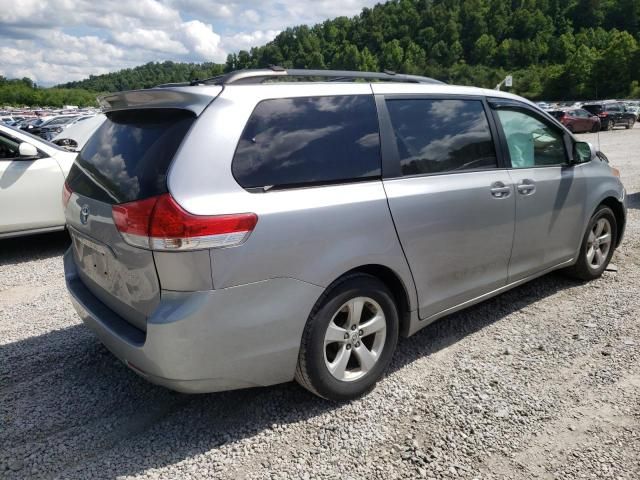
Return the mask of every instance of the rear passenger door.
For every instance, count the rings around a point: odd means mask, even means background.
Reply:
[[[487,105],[481,97],[388,95],[376,97],[381,121],[384,184],[395,225],[415,280],[418,297],[420,318],[427,318],[506,285],[514,228],[515,196],[509,175],[499,162],[494,143],[495,132],[487,114]]]

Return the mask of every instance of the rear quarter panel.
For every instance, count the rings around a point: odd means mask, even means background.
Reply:
[[[214,289],[219,289],[279,277],[289,277],[324,287],[352,268],[369,264],[381,264],[393,270],[405,284],[411,306],[415,306],[415,290],[407,263],[397,238],[382,182],[378,180],[340,185],[250,193],[238,185],[231,172],[231,163],[239,139],[250,115],[257,103],[264,99],[330,95],[373,95],[368,84],[347,83],[338,85],[278,84],[253,86],[249,85],[228,86],[201,115],[186,137],[169,171],[168,184],[170,192],[182,207],[194,214],[209,215],[254,212],[260,217],[255,229],[243,246],[211,250]]]

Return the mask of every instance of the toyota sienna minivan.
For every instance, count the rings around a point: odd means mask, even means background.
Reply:
[[[311,392],[331,400],[348,400],[368,392],[389,366],[399,335],[409,336],[439,318],[493,296],[553,270],[562,269],[583,281],[600,277],[622,238],[626,219],[625,192],[618,173],[590,145],[576,140],[561,124],[526,99],[498,91],[447,85],[428,78],[385,73],[289,70],[275,68],[235,72],[208,80],[112,94],[101,99],[107,118],[79,154],[67,178],[63,196],[72,244],[64,259],[67,285],[80,317],[112,353],[149,381],[183,392],[209,392],[297,381]]]

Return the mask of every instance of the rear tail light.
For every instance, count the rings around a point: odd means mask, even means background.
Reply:
[[[239,245],[245,241],[254,229],[258,219],[257,215],[250,213],[210,216],[193,215],[180,207],[168,193],[156,197],[112,206],[112,215],[116,226],[127,243],[139,247],[165,251],[177,251],[227,247]]]
[[[62,191],[62,202],[63,208],[66,208],[72,194],[72,191],[67,182],[64,182],[64,183]]]
[[[603,118],[604,118],[608,117],[608,113],[606,112],[602,112],[598,114],[598,117]]]

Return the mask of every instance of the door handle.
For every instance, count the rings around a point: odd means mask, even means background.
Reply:
[[[520,194],[525,195],[530,195],[534,193],[536,189],[535,183],[533,180],[529,179],[524,179],[521,183],[517,185],[517,189]]]
[[[492,196],[496,198],[505,198],[509,196],[511,192],[511,187],[506,185],[502,182],[496,182],[491,185],[490,191]]]

